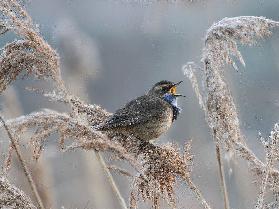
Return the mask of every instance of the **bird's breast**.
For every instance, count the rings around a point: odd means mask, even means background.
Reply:
[[[150,120],[143,124],[142,124],[132,128],[136,129],[132,132],[137,135],[135,136],[137,137],[147,141],[158,138],[159,136],[163,134],[171,127],[173,120],[173,112],[171,107],[168,104],[163,107],[163,110],[161,110],[161,114],[160,114],[156,117],[155,117],[151,120]],[[138,136],[137,133],[140,133]]]

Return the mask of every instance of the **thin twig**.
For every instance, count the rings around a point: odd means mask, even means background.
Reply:
[[[186,180],[187,185],[192,192],[196,195],[196,198],[201,204],[205,209],[211,209],[210,205],[207,202],[203,196],[201,192],[198,188],[192,181],[190,178],[184,178],[185,182]]]
[[[14,147],[16,154],[23,169],[25,175],[30,185],[31,189],[38,204],[40,209],[45,209],[44,205],[43,204],[34,181],[28,168],[26,164],[20,151],[20,149],[17,144],[15,139],[13,137],[7,125],[6,124],[4,119],[0,115],[0,119],[3,124],[4,127],[7,132],[8,136],[9,137],[13,147]]]
[[[103,158],[99,152],[98,151],[94,152],[96,153],[97,158],[106,174],[107,177],[110,184],[112,188],[114,193],[115,193],[120,204],[123,209],[128,209],[128,208],[125,201],[120,192],[110,172],[110,171],[107,166]]]
[[[229,203],[228,193],[227,190],[225,178],[223,166],[221,157],[220,148],[218,144],[216,142],[216,156],[218,164],[220,178],[221,188],[223,193],[224,201],[224,205],[225,209],[229,209],[230,208]]]
[[[267,142],[267,144],[264,143],[266,150],[266,159],[265,170],[263,173],[262,182],[260,188],[259,194],[257,200],[257,202],[255,208],[258,209],[263,209],[264,207],[264,199],[266,191],[266,189],[268,186],[268,181],[272,170],[274,165],[274,156],[275,155],[277,146],[278,146],[279,140],[278,124],[275,124],[274,129],[271,133],[270,139]]]
[[[270,172],[270,168],[267,162],[266,168],[265,175],[262,180],[261,187],[260,185],[260,190],[257,200],[256,207],[255,207],[256,209],[260,209],[264,208],[264,198],[266,190],[267,185]]]
[[[107,168],[110,170],[118,172],[118,173],[128,177],[133,177],[133,175],[126,170],[125,170],[114,165],[107,165]]]

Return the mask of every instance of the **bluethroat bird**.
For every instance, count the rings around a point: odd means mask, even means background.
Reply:
[[[114,114],[103,123],[97,127],[98,130],[106,132],[111,132],[123,134],[127,136],[133,136],[140,140],[147,141],[152,140],[157,138],[168,130],[172,124],[177,118],[181,110],[177,104],[177,98],[184,95],[176,94],[176,88],[182,81],[176,83],[169,81],[164,80],[155,84],[146,94],[135,99],[126,104],[123,108],[118,109]]]

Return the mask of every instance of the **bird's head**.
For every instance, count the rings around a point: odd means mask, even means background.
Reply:
[[[163,97],[167,95],[169,95],[175,98],[177,97],[184,96],[180,94],[177,94],[177,87],[182,81],[175,83],[170,81],[164,80],[159,82],[158,82],[149,90],[148,94],[155,94],[157,96]]]

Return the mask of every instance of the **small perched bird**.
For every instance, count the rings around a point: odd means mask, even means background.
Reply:
[[[109,118],[103,123],[97,127],[98,130],[106,132],[113,132],[135,137],[141,140],[146,141],[152,140],[158,138],[162,134],[166,132],[170,127],[174,120],[176,120],[181,110],[177,104],[177,98],[183,95],[176,93],[176,88],[182,81],[176,83],[169,81],[164,80],[155,84],[146,94],[135,99],[126,104],[123,108],[119,109]]]

